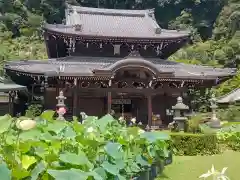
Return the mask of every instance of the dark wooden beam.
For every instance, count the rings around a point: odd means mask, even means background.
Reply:
[[[112,107],[111,109],[112,101],[112,97],[111,92],[108,92],[107,95],[107,105],[108,103],[107,108],[108,114],[110,114],[111,112]]]
[[[149,93],[149,95],[147,95],[147,100],[148,114],[148,122],[149,128],[152,124],[152,97]]]
[[[77,92],[78,90],[78,82],[76,78],[74,81],[75,88],[73,92],[73,116],[77,116],[78,114],[78,107],[77,109],[78,105],[78,101],[80,97],[79,96]]]
[[[134,88],[83,88],[79,89],[79,93],[81,92],[85,92],[89,93],[93,92],[102,93],[110,92],[115,93],[130,93],[147,94],[151,94],[153,95],[162,94],[166,92],[168,93],[172,93],[176,92],[181,91],[181,92],[185,90],[187,88],[169,88],[165,87],[167,88],[161,88],[157,89],[147,88],[140,89]]]

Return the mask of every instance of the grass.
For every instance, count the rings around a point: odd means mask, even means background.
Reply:
[[[216,169],[220,171],[225,167],[228,167],[226,174],[230,179],[231,180],[239,180],[240,174],[239,168],[240,166],[240,152],[227,151],[222,154],[211,156],[180,156],[174,157],[173,162],[174,163],[168,166],[164,169],[164,175],[156,179],[159,180],[199,180],[199,176],[211,169],[212,163]]]

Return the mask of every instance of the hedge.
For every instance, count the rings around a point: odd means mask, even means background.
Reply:
[[[230,149],[234,151],[238,151],[239,153],[240,149],[240,132],[236,132],[238,131],[234,132],[224,132],[226,133],[222,132],[221,134],[222,134],[221,136],[223,137],[219,138],[219,144],[224,145],[229,149]]]
[[[220,152],[220,148],[219,147],[217,138],[215,134],[199,134],[181,133],[170,133],[172,140],[170,143],[170,145],[173,149],[174,150],[174,154],[177,155],[181,156],[184,155],[188,156],[203,155],[209,155],[216,154]]]

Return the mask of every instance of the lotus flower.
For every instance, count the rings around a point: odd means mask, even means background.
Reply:
[[[136,122],[136,118],[135,117],[131,119],[131,121],[134,125]]]
[[[17,120],[16,125],[17,128],[21,130],[26,131],[32,129],[36,126],[36,121],[35,121],[31,119],[27,119],[25,120],[24,120],[20,121],[22,120]]]
[[[141,134],[145,132],[144,130],[140,129],[138,130],[138,134]]]
[[[62,115],[66,113],[66,108],[64,107],[60,107],[57,111],[58,114],[62,114]]]
[[[119,117],[119,120],[120,122],[124,120],[124,117],[120,116],[122,117]]]
[[[85,112],[81,112],[80,115],[81,115],[83,120],[86,120],[88,116],[87,116]]]
[[[212,166],[212,167],[210,171],[208,169],[208,172],[199,176],[199,178],[203,178],[205,179],[211,176],[213,177],[213,180],[230,180],[225,174],[225,173],[227,169],[227,167],[224,167],[221,172],[219,172],[216,170],[215,169],[213,165]]]
[[[93,127],[89,127],[87,130],[88,133],[92,133],[94,130],[94,128]]]

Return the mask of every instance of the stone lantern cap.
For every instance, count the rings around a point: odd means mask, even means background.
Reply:
[[[59,94],[60,95],[56,97],[56,99],[63,100],[67,99],[66,98],[63,94],[63,91],[60,91]]]
[[[189,119],[186,117],[174,117],[173,120],[176,121],[185,121]]]
[[[55,98],[58,100],[58,104],[55,106],[60,107],[65,107],[64,100],[67,98],[63,95],[63,91],[60,91],[59,94],[59,96]]]
[[[177,99],[177,103],[174,107],[173,105],[172,108],[174,110],[187,110],[190,108],[188,106],[183,103],[183,101],[182,97],[178,97]]]

